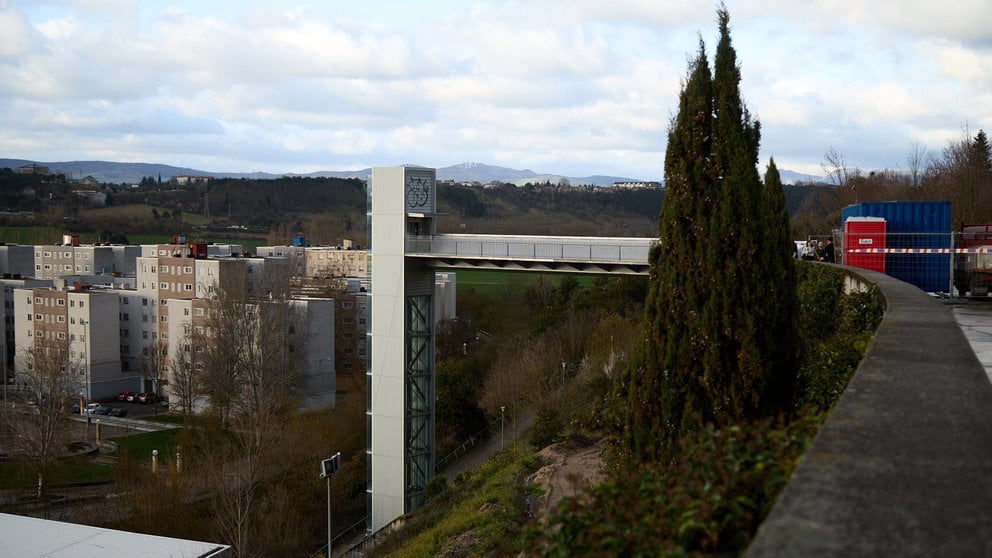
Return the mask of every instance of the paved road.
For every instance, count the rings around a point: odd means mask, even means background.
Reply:
[[[486,440],[482,441],[472,449],[465,453],[439,472],[445,475],[449,482],[461,472],[475,469],[503,448],[512,448],[514,443],[516,431],[516,443],[521,443],[520,438],[525,430],[533,426],[533,419],[528,415],[521,413],[516,416],[515,431],[513,422],[508,416],[504,423],[504,430],[502,434],[498,430]]]
[[[952,307],[952,312],[967,339],[992,382],[992,299],[988,300],[974,300],[964,301]]]

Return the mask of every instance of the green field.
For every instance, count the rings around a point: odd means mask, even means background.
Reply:
[[[494,293],[502,291],[508,288],[519,288],[523,289],[529,286],[532,281],[541,275],[556,285],[565,274],[521,271],[487,270],[474,270],[456,269],[457,288],[461,290],[470,288],[482,292]],[[581,274],[573,274],[581,286],[589,287],[597,275]]]

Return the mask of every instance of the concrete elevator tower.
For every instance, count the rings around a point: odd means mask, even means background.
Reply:
[[[425,498],[424,487],[434,474],[434,270],[414,259],[406,257],[407,246],[419,237],[429,237],[435,234],[436,198],[436,169],[415,167],[374,167],[368,186],[368,241],[370,252],[369,272],[371,289],[369,330],[367,419],[368,423],[368,479],[367,494],[370,519],[369,532],[376,532],[398,517],[423,505]]]

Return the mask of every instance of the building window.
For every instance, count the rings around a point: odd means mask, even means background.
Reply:
[[[65,300],[63,299],[58,299],[57,301],[57,305],[60,306],[64,306],[65,304]]]
[[[123,321],[129,321],[129,314],[127,313],[123,313],[122,317]]]
[[[161,282],[160,285],[160,289],[165,290],[169,289],[168,288],[168,283],[164,282]]]
[[[35,297],[35,304],[42,304],[42,300],[41,297]]]
[[[164,323],[168,322],[168,316],[161,316],[160,319],[161,322]]]
[[[58,316],[57,317],[57,322],[60,323],[64,323],[65,321],[65,317],[60,315]]]

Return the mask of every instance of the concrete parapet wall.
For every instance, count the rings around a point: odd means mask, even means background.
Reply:
[[[747,557],[816,556],[968,556],[992,556],[992,385],[948,307],[913,286],[879,273],[844,267],[849,276],[847,288],[859,290],[868,282],[877,285],[883,298],[886,312],[865,356],[837,404],[811,444],[747,552]]]

